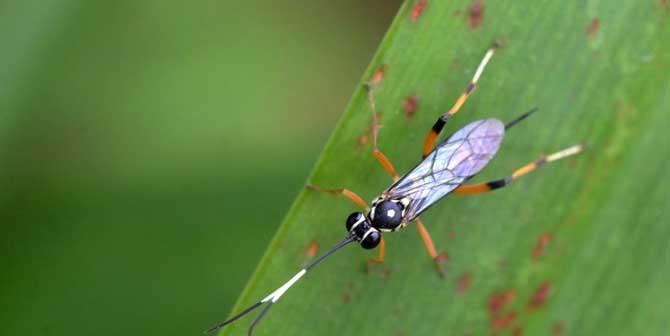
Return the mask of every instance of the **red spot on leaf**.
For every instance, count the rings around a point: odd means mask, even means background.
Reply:
[[[427,0],[418,0],[412,10],[411,16],[410,18],[412,22],[416,22],[426,7],[427,3]]]
[[[600,24],[600,20],[597,18],[593,18],[588,26],[587,35],[589,38],[594,38],[597,34],[599,30]]]
[[[465,294],[470,289],[472,282],[472,275],[471,273],[467,273],[462,275],[457,279],[457,293],[461,295]]]
[[[363,147],[368,144],[369,140],[369,134],[367,131],[359,136],[359,140],[358,143],[359,147]]]
[[[517,318],[517,314],[515,312],[511,312],[507,314],[496,318],[494,318],[491,322],[491,328],[494,333],[501,331],[501,330],[510,326],[515,322]]]
[[[536,260],[544,254],[545,250],[548,246],[552,239],[552,236],[548,233],[542,233],[538,238],[535,246],[533,249],[533,256]]]
[[[546,281],[539,287],[537,288],[528,303],[528,308],[532,309],[536,309],[542,307],[546,302],[551,293],[552,286],[550,282]]]
[[[472,30],[477,29],[481,25],[484,18],[484,12],[485,10],[483,0],[475,0],[472,4],[469,10],[469,25]]]
[[[565,328],[565,326],[563,322],[558,322],[554,324],[552,328],[552,335],[554,336],[558,336],[562,334]]]
[[[413,117],[416,112],[418,108],[418,103],[419,105],[418,98],[415,96],[409,96],[404,99],[403,104],[403,109],[407,118],[409,118]]]
[[[317,240],[313,240],[307,247],[305,250],[305,257],[309,259],[314,258],[316,255],[318,251],[319,247],[319,243]]]
[[[488,307],[490,315],[496,315],[501,312],[504,307],[513,300],[515,296],[515,292],[512,290],[508,290],[510,291],[506,291],[492,294],[489,298]]]
[[[386,65],[380,65],[374,73],[369,83],[371,87],[371,89],[374,89],[378,87],[382,82],[383,81],[386,70]]]

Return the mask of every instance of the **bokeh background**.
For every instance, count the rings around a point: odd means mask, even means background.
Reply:
[[[79,335],[195,335],[226,316],[296,194],[300,191],[309,171],[401,2],[397,0],[341,1],[205,1],[189,2],[158,0],[100,2],[79,0],[0,1],[0,235],[0,334]]]

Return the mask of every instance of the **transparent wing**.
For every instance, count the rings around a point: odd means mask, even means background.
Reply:
[[[452,191],[469,178],[473,176],[483,169],[493,157],[498,150],[503,139],[505,128],[503,123],[496,119],[486,119],[470,123],[441,143],[422,161],[413,169],[401,178],[382,194],[384,198],[399,199],[407,197],[411,200],[405,215],[405,221],[410,222],[434,203]]]

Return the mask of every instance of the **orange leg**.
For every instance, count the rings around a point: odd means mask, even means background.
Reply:
[[[379,246],[378,255],[378,256],[369,260],[371,262],[379,263],[383,263],[385,259],[386,251],[385,241],[382,236],[382,238]]]
[[[323,192],[346,197],[347,198],[357,205],[363,208],[367,212],[369,209],[367,203],[359,196],[355,193],[345,188],[328,189],[322,188],[316,185],[308,184],[306,187],[309,189],[319,192]]]
[[[435,264],[437,270],[442,277],[446,277],[446,273],[444,270],[443,264],[448,260],[448,255],[444,252],[440,252],[438,253],[436,249],[432,239],[429,233],[419,218],[416,219],[417,228],[424,244],[428,253],[433,260]]]
[[[536,170],[547,163],[559,160],[579,153],[584,150],[584,146],[580,144],[581,145],[575,145],[539,159],[523,166],[513,172],[511,176],[504,178],[483,183],[463,185],[454,190],[454,193],[458,195],[468,195],[484,193],[504,187],[510,184],[515,180],[531,172]]]
[[[399,177],[392,164],[385,154],[378,149],[377,143],[378,131],[380,126],[379,123],[378,113],[376,109],[376,103],[374,95],[374,88],[369,85],[367,86],[368,92],[368,101],[371,108],[372,114],[371,130],[372,146],[372,153],[375,158],[393,179],[395,182]]]
[[[425,139],[423,147],[423,157],[426,157],[433,149],[436,141],[444,126],[450,117],[457,113],[467,100],[471,93],[475,90],[477,83],[487,64],[493,55],[498,45],[494,44],[487,52],[478,67],[470,83],[448,112],[440,116],[435,123]]]
[[[377,148],[377,140],[379,125],[378,114],[376,108],[376,104],[374,94],[374,89],[372,86],[368,86],[368,99],[372,112],[372,118],[371,133],[373,150],[372,151],[373,155],[394,180],[397,181],[399,177],[392,164],[388,158]],[[442,264],[447,258],[446,253],[438,253],[435,248],[431,238],[428,232],[423,225],[421,221],[417,218],[418,227],[423,241],[429,254],[434,261],[438,270],[443,277],[445,275]],[[381,263],[384,259],[386,249],[384,240],[382,239],[379,252],[379,256],[375,259],[371,259],[368,264],[369,267],[370,262]]]
[[[384,238],[382,237],[379,247],[378,254],[376,257],[368,258],[365,265],[366,272],[371,273],[373,272],[378,273],[383,277],[388,273],[388,269],[378,268],[384,263],[386,252],[386,246]]]

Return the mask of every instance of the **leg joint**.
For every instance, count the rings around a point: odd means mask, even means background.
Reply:
[[[503,178],[505,179],[500,179],[488,182],[487,184],[491,191],[492,190],[498,189],[504,187],[512,182],[512,179],[510,178]]]

